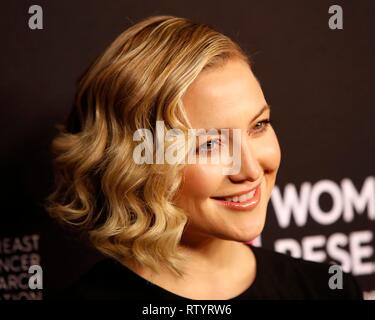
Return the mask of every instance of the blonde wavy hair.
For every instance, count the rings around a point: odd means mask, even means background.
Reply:
[[[119,261],[129,258],[156,271],[156,267],[162,265],[178,275],[182,276],[181,265],[185,257],[177,249],[188,219],[182,209],[174,205],[173,201],[181,184],[184,165],[150,164],[136,164],[132,156],[136,144],[133,140],[133,134],[137,129],[146,128],[154,132],[156,120],[163,120],[166,128],[179,128],[185,132],[191,127],[183,107],[182,98],[188,87],[202,71],[222,66],[228,59],[239,58],[250,65],[249,58],[234,41],[209,26],[192,22],[188,19],[166,15],[149,17],[133,25],[117,37],[114,41],[91,66],[79,81],[73,109],[67,122],[63,125],[56,125],[59,131],[52,143],[54,179],[53,193],[47,198],[46,209],[51,216],[80,230],[86,231],[92,244],[101,252]]]

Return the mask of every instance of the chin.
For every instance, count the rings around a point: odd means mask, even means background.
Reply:
[[[215,236],[219,238],[220,238],[224,240],[232,241],[241,242],[245,243],[253,241],[255,239],[262,233],[264,224],[260,224],[258,225],[252,225],[250,228],[233,231],[234,232],[218,235]]]
[[[232,239],[240,242],[248,242],[252,241],[259,236],[262,232],[264,228],[265,223],[265,219],[260,219],[254,223],[254,222],[250,225],[245,228],[241,228],[237,233],[236,239]]]
[[[247,236],[241,237],[243,238],[237,241],[242,242],[246,243],[254,241],[257,237],[261,234],[262,230],[259,230],[259,232],[255,232],[250,234],[245,235]]]

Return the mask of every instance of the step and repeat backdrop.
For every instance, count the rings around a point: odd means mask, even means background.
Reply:
[[[103,256],[90,247],[85,238],[62,228],[49,219],[42,204],[50,189],[52,181],[50,144],[55,132],[55,125],[66,118],[71,109],[77,79],[97,56],[108,46],[117,35],[134,23],[150,15],[165,14],[180,16],[211,25],[236,40],[254,61],[254,71],[262,85],[267,100],[272,106],[272,121],[281,146],[282,158],[277,181],[269,204],[266,227],[254,244],[308,260],[333,262],[355,276],[367,299],[375,299],[375,105],[374,80],[375,66],[374,23],[375,2],[371,1],[205,1],[178,2],[174,1],[25,1],[6,1],[2,6],[0,64],[1,126],[1,181],[2,185],[0,215],[0,300],[44,299],[73,282]],[[39,270],[30,270],[31,265],[41,266]]]

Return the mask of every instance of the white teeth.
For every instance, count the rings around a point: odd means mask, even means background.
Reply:
[[[247,197],[248,199],[247,194],[246,194],[239,196],[239,201],[241,202],[247,199]]]
[[[250,192],[242,195],[240,196],[230,197],[226,197],[225,199],[226,201],[237,202],[242,202],[252,198],[255,194],[255,190],[254,190]]]

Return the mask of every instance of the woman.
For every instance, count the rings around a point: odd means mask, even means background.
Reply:
[[[328,265],[304,261],[252,246],[248,244],[261,233],[265,222],[267,207],[280,163],[280,150],[275,132],[270,124],[270,108],[252,71],[250,60],[236,43],[208,26],[194,23],[187,19],[170,16],[154,16],[137,23],[120,35],[89,69],[79,83],[75,106],[68,123],[54,140],[56,188],[48,200],[48,212],[61,221],[85,230],[94,246],[108,257],[96,265],[65,293],[71,297],[82,299],[176,298],[199,299],[309,299],[362,298],[352,275],[344,274],[343,290],[331,290],[328,285],[329,276]],[[163,131],[174,130],[172,135],[160,134],[160,123]],[[178,154],[173,163],[164,156]],[[204,154],[207,161],[201,161]]]

